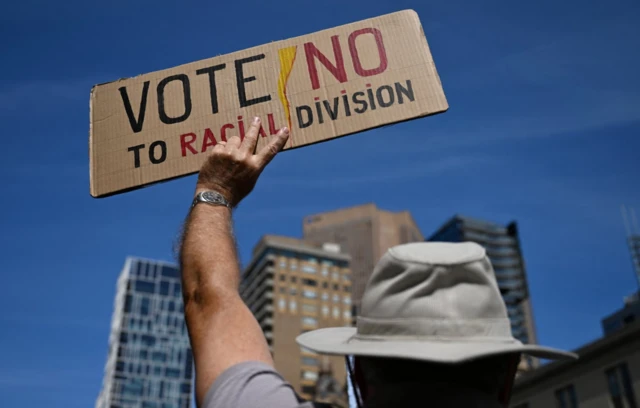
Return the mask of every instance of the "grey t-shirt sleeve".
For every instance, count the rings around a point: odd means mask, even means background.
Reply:
[[[202,408],[312,408],[313,404],[306,402],[298,397],[291,385],[284,380],[273,367],[261,362],[250,361],[237,364],[224,371],[214,382],[206,394]]]

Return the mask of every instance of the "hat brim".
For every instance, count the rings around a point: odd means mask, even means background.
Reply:
[[[401,340],[389,339],[363,339],[356,336],[356,327],[336,327],[319,329],[302,334],[296,338],[297,343],[301,346],[321,354],[336,355],[347,355],[411,359],[444,363],[458,363],[488,356],[512,353],[521,353],[544,359],[574,359],[578,358],[577,354],[557,349],[535,345],[523,344],[517,340],[509,341],[454,341],[450,339],[439,341],[420,339],[405,339]]]

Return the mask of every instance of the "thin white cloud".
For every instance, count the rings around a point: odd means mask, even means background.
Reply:
[[[392,168],[385,166],[379,166],[377,171],[365,173],[355,172],[338,177],[333,173],[325,178],[316,176],[295,178],[279,177],[272,177],[261,182],[268,185],[283,185],[301,188],[326,188],[349,187],[364,184],[376,183],[376,184],[392,182],[400,180],[417,179],[436,175],[463,168],[469,169],[479,165],[489,165],[495,161],[491,158],[479,155],[458,155],[434,159],[410,167]]]
[[[530,111],[519,114],[502,115],[498,114],[464,121],[464,125],[454,125],[448,130],[441,129],[423,138],[423,144],[415,147],[426,152],[443,148],[467,147],[489,143],[527,139],[576,136],[580,133],[640,121],[640,93],[617,91],[599,91],[583,90],[577,92],[571,97],[547,106],[538,106]]]
[[[427,131],[419,150],[428,151],[534,138],[574,136],[588,131],[640,121],[640,81],[634,73],[640,68],[640,59],[632,53],[620,52],[621,44],[628,43],[628,38],[640,38],[640,26],[632,24],[623,17],[615,20],[601,21],[585,30],[567,33],[552,40],[480,65],[474,65],[469,69],[449,75],[442,73],[445,90],[450,96],[450,110],[437,120],[430,118],[424,119]],[[468,101],[479,101],[476,110]],[[480,103],[484,97],[486,104]]]
[[[72,328],[89,329],[99,331],[109,330],[109,322],[98,319],[83,318],[79,318],[67,316],[30,315],[8,314],[6,315],[0,316],[0,322],[9,323],[39,327],[51,326],[61,328]]]
[[[60,366],[52,371],[38,367],[29,368],[17,367],[3,367],[3,372],[0,372],[0,388],[10,388],[23,387],[31,389],[35,388],[40,389],[53,389],[57,390],[72,387],[77,388],[87,384],[87,380],[86,370],[72,369],[65,368],[61,362]]]
[[[91,89],[94,85],[105,81],[106,76],[101,75],[89,78],[51,80],[30,80],[17,82],[4,86],[0,86],[0,113],[13,113],[21,110],[30,109],[36,109],[40,111],[49,107],[54,106],[58,107],[63,104],[71,102],[86,101],[88,111],[90,93]]]

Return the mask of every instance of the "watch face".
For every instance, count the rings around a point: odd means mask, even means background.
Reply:
[[[214,192],[210,191],[207,191],[202,194],[202,198],[206,201],[212,202],[216,202],[220,201],[218,196],[219,195]]]

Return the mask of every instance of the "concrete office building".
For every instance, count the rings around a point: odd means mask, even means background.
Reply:
[[[351,272],[349,266],[350,257],[340,251],[340,247],[335,244],[314,245],[296,238],[269,235],[263,237],[254,248],[252,259],[243,274],[240,293],[243,299],[260,324],[269,345],[277,369],[302,397],[310,399],[315,398],[316,386],[321,368],[330,365],[331,371],[340,386],[344,387],[346,375],[345,363],[343,357],[324,357],[298,346],[294,339],[301,333],[323,327],[350,326],[352,321],[351,306]]]
[[[635,408],[639,407],[640,385],[640,322],[636,322],[612,334],[579,348],[576,352],[581,358],[574,361],[556,361],[519,376],[514,387],[511,403],[511,408],[547,408],[551,407],[572,408]]]
[[[423,235],[408,211],[394,212],[380,210],[373,203],[359,206],[307,216],[303,222],[303,239],[317,243],[328,242],[334,242],[340,245],[344,252],[351,256],[351,268],[353,279],[353,295],[354,305],[358,306],[369,278],[375,265],[389,248],[400,244],[424,241]]]
[[[118,280],[109,340],[109,348],[102,389],[96,403],[96,408],[189,408],[192,388],[192,356],[183,315],[183,308],[179,270],[176,266],[167,263],[130,257],[126,261]]]
[[[469,241],[478,243],[485,248],[493,266],[501,293],[507,306],[513,335],[523,343],[535,344],[537,341],[533,315],[529,295],[526,271],[519,240],[517,224],[512,222],[505,226],[493,223],[456,215],[447,222],[428,238],[428,241],[461,242]],[[525,358],[521,369],[526,370],[538,365],[537,359]]]

